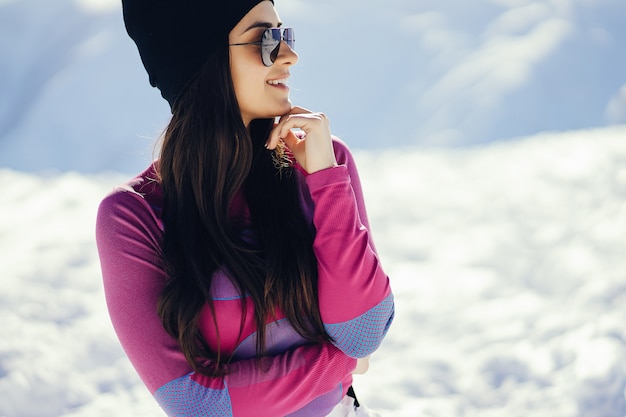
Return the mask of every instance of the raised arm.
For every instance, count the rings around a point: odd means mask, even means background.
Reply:
[[[228,376],[221,378],[212,378],[193,373],[174,339],[165,332],[156,311],[158,297],[166,281],[160,254],[161,227],[159,217],[143,196],[129,189],[121,189],[101,202],[97,222],[97,243],[101,261],[107,305],[114,328],[129,359],[150,391],[169,416],[193,416],[197,415],[216,416],[270,416],[287,415],[322,397],[331,402],[338,402],[345,388],[341,384],[355,368],[356,362],[331,344],[303,346],[274,357],[266,358],[263,368],[270,371],[260,370],[255,360],[245,360],[230,364]]]
[[[346,145],[331,136],[329,122],[326,115],[295,106],[288,114],[282,116],[273,130],[267,143],[269,149],[275,148],[281,139],[289,149],[304,173],[314,208],[313,220],[316,230],[314,249],[318,261],[319,279],[319,300],[322,319],[329,334],[334,338],[336,346],[350,356],[361,358],[370,354],[378,348],[393,319],[394,303],[388,279],[381,266],[371,236],[359,176],[353,159]],[[303,133],[294,133],[293,129],[300,129]]]
[[[360,182],[356,166],[348,149],[341,141],[333,140],[338,165],[309,175],[306,180],[314,205],[313,219],[316,230],[314,249],[318,260],[319,278],[319,295],[322,318],[330,335],[334,338],[338,347],[352,357],[364,357],[375,351],[382,341],[393,319],[394,304],[388,278],[381,265],[371,235]]]

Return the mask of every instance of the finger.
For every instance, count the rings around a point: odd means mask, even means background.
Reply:
[[[296,114],[313,114],[313,112],[309,110],[302,107],[296,106],[294,106],[289,112],[281,116],[280,117],[278,121],[278,126],[280,126],[293,115]],[[281,129],[279,129],[279,132],[285,132]]]
[[[274,125],[267,140],[265,144],[265,148],[268,149],[272,150],[276,148],[278,141],[278,136],[276,133],[277,130],[279,125],[278,123],[274,123]]]
[[[281,139],[285,137],[292,129],[300,129],[307,132],[313,122],[320,118],[316,113],[303,113],[301,114],[294,114],[290,115],[282,121],[279,125],[277,129],[277,133]]]
[[[274,127],[270,133],[269,137],[265,145],[267,149],[271,150],[275,149],[279,141],[284,138],[286,134],[283,128],[285,124],[288,120],[289,115],[283,115],[279,120],[279,122],[274,125]]]
[[[298,122],[294,122],[294,116],[303,115],[303,116],[310,115],[314,118],[319,118],[320,113],[315,113],[308,109],[298,106],[294,106],[289,112],[281,116],[275,125],[265,146],[269,149],[275,149],[279,141],[287,136],[290,130],[295,128],[304,130],[307,124],[307,120],[301,120],[302,125],[298,125]]]
[[[294,132],[290,130],[288,134],[285,135],[282,139],[286,147],[291,150],[291,152],[295,154],[298,144],[302,141]]]
[[[270,133],[270,135],[265,145],[266,148],[271,150],[275,149],[280,139],[282,139],[280,131],[281,131],[280,127],[285,120],[292,114],[297,113],[305,113],[310,111],[301,107],[295,106],[290,109],[288,113],[284,114],[279,118],[278,122],[274,124],[274,127]]]
[[[282,140],[287,133],[284,128],[285,123],[289,122],[289,113],[280,117],[279,122],[274,124],[274,126],[265,145],[267,149],[271,150],[275,149],[278,144],[280,140]]]
[[[287,116],[293,114],[297,114],[314,113],[314,112],[308,109],[298,106],[293,106],[289,113],[288,113],[284,116]]]
[[[283,114],[279,119],[277,123],[278,125],[291,116],[291,115],[296,114],[305,114],[307,113],[312,114],[313,112],[309,110],[302,107],[296,106],[295,106],[291,108],[291,110],[287,113]]]

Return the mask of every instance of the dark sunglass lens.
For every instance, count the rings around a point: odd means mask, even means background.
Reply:
[[[280,50],[280,44],[279,42],[271,52],[270,55],[271,62],[274,63],[276,60],[278,56],[278,54]]]
[[[274,50],[279,43],[274,38],[273,28],[269,28],[264,31],[262,38],[261,47],[261,52],[262,60],[265,66],[271,66],[276,58],[271,58],[274,53]]]
[[[272,64],[276,61],[280,50],[281,36],[281,29],[275,28],[267,29],[270,33],[269,38],[267,44],[267,49],[270,60]]]
[[[289,28],[280,29],[278,28],[269,28],[264,32],[262,40],[262,57],[264,65],[271,66],[276,60],[280,51],[280,45],[282,41],[286,42],[290,48],[294,48],[294,42],[293,29]]]
[[[283,34],[283,39],[289,46],[289,47],[293,49],[294,47],[295,40],[294,36],[294,32],[292,28],[285,28]]]

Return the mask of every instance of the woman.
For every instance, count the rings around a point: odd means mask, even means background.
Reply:
[[[152,85],[158,87],[172,108],[172,117],[164,136],[159,159],[140,175],[112,192],[100,205],[97,223],[97,239],[109,312],[121,344],[140,377],[169,416],[294,416],[369,415],[358,403],[351,388],[352,374],[367,370],[367,357],[378,348],[394,316],[393,296],[371,240],[357,170],[346,146],[331,136],[326,116],[291,105],[287,82],[290,67],[297,62],[292,29],[283,28],[271,0],[240,0],[225,2],[203,0],[131,0],[123,1],[125,25],[138,48]]]

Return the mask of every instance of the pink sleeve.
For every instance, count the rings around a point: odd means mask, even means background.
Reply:
[[[102,201],[98,212],[96,234],[103,276],[106,299],[113,326],[128,357],[147,387],[170,416],[204,415],[209,416],[244,416],[248,415],[265,416],[287,415],[325,394],[342,391],[341,382],[346,380],[357,363],[331,344],[303,346],[266,360],[267,372],[259,369],[255,360],[246,360],[230,364],[230,374],[224,378],[211,378],[193,373],[174,339],[166,333],[156,312],[158,297],[166,281],[160,254],[161,229],[159,219],[143,197],[131,190],[120,189]]]
[[[369,355],[379,347],[393,319],[394,304],[388,278],[381,265],[370,232],[360,181],[354,160],[344,144],[336,139],[334,144],[336,156],[339,166],[320,171],[307,176],[306,180],[314,205],[313,219],[316,230],[314,249],[318,260],[319,276],[319,298],[321,314],[327,330],[341,350],[353,357],[363,357]]]

